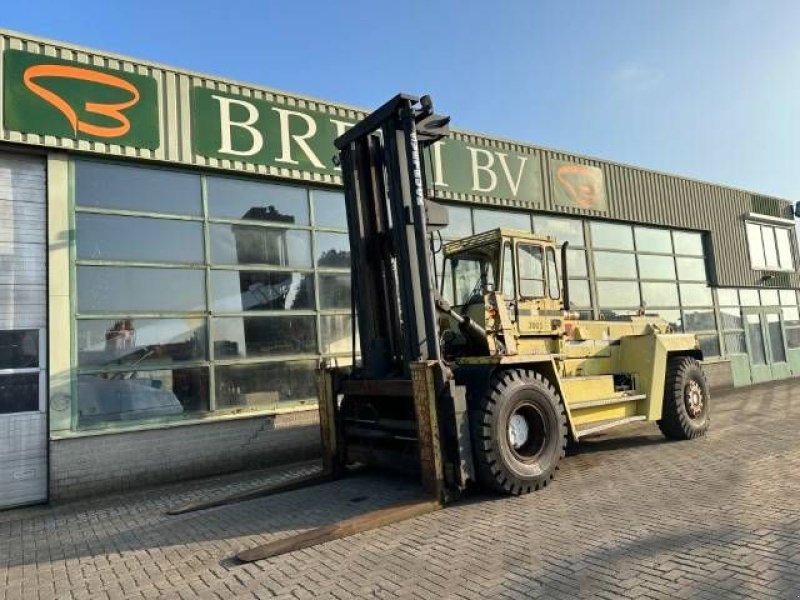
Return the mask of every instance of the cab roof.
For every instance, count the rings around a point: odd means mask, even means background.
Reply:
[[[461,239],[446,243],[443,248],[445,255],[450,255],[494,243],[499,243],[504,240],[511,239],[538,242],[548,244],[555,244],[556,241],[554,237],[533,233],[528,231],[505,228],[497,228],[482,233],[466,237]]]

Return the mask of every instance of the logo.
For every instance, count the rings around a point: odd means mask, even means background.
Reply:
[[[555,203],[564,206],[569,206],[586,209],[600,210],[607,211],[606,196],[603,173],[599,168],[591,166],[559,161],[552,161],[551,167],[554,172]]]
[[[4,120],[7,128],[22,132],[107,142],[123,145],[156,149],[159,145],[157,85],[153,77],[78,63],[16,50],[7,50],[4,54]]]

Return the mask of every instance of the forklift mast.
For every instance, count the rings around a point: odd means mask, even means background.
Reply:
[[[362,378],[374,380],[398,378],[409,379],[412,361],[441,360],[436,317],[434,267],[428,239],[429,228],[446,226],[446,210],[426,198],[426,181],[422,150],[449,133],[449,117],[435,115],[430,97],[398,94],[336,140],[345,190],[352,265],[352,291],[361,342]]]

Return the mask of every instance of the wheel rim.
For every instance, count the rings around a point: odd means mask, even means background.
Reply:
[[[702,415],[705,405],[703,389],[697,381],[691,380],[686,387],[684,400],[688,415],[693,419],[695,419]]]
[[[536,460],[544,449],[547,436],[547,426],[544,417],[537,407],[531,404],[522,404],[513,411],[508,420],[507,433],[509,446],[513,454],[520,460],[527,462]]]

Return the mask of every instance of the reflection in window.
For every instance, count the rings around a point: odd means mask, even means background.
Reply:
[[[510,242],[505,242],[503,248],[503,263],[502,267],[503,271],[502,280],[501,291],[507,299],[512,299],[516,298],[516,289],[514,277],[514,264],[512,246]]]
[[[294,315],[277,317],[257,316],[215,318],[212,323],[214,353],[215,359],[244,358],[252,358],[299,354],[317,354],[317,347],[315,317]]]
[[[675,269],[675,259],[671,256],[643,255],[638,255],[639,275],[641,279],[669,280],[673,282],[676,278]]]
[[[78,320],[76,338],[79,367],[106,367],[114,365],[151,365],[185,361],[202,360],[206,359],[206,331],[204,319],[86,319]]]
[[[754,365],[762,365],[766,364],[766,352],[761,324],[761,320],[759,314],[748,314],[746,317],[746,328],[748,336],[748,340],[750,359]]]
[[[0,370],[39,368],[39,331],[35,329],[21,329],[19,330],[8,330],[0,331]]]
[[[474,213],[475,233],[478,233],[498,228],[505,228],[530,232],[531,230],[529,214],[519,212],[479,209],[475,209]]]
[[[472,218],[470,209],[451,205],[447,205],[448,217],[449,223],[447,227],[441,230],[443,239],[455,240],[472,235]]]
[[[759,293],[757,289],[739,289],[739,294],[741,301],[741,306],[759,306],[760,302]]]
[[[454,304],[463,305],[471,302],[478,298],[482,298],[483,291],[488,285],[495,286],[495,269],[496,255],[492,253],[485,253],[478,251],[471,254],[460,254],[449,258],[445,261],[450,264],[454,280]],[[491,247],[490,252],[495,249]]]
[[[594,258],[596,277],[603,277],[623,279],[635,279],[637,275],[636,268],[635,258],[633,254],[613,252],[594,251]]]
[[[688,309],[684,311],[684,323],[685,331],[689,332],[696,331],[712,330],[716,329],[716,323],[713,309]]]
[[[657,316],[665,320],[669,324],[672,331],[675,332],[683,332],[683,322],[680,310],[676,309],[646,309],[646,316]]]
[[[560,285],[556,263],[555,253],[553,248],[547,248],[547,255],[548,279],[548,291],[551,299],[560,299]]]
[[[726,354],[746,354],[747,350],[745,340],[745,336],[744,332],[725,332],[723,335],[725,346]]]
[[[149,262],[188,263],[204,263],[202,224],[198,222],[164,219],[94,214],[83,213],[76,216],[76,232],[77,254],[79,259]]]
[[[760,292],[761,306],[777,306],[779,303],[779,298],[778,291],[774,289],[761,289]]]
[[[717,289],[718,302],[720,306],[739,306],[739,300],[738,293],[736,289]]]
[[[279,185],[260,181],[223,177],[206,177],[209,217],[220,218],[254,220],[286,224],[309,225],[307,192],[304,188],[285,185]]]
[[[590,227],[592,238],[592,244],[594,248],[625,250],[634,250],[632,228],[628,225],[617,224],[595,221],[591,221]]]
[[[779,293],[780,304],[786,306],[797,306],[797,298],[795,290],[780,290]]]
[[[700,233],[681,231],[673,231],[673,242],[676,254],[681,255],[700,256],[704,256],[702,238]]]
[[[580,220],[540,215],[533,216],[534,230],[537,234],[548,235],[556,239],[559,245],[566,241],[572,246],[584,246],[583,224]]]
[[[7,414],[23,412],[33,412],[39,410],[39,400],[40,396],[39,389],[40,373],[13,373],[11,374],[0,374],[0,414]]]
[[[695,258],[677,257],[676,262],[677,266],[678,278],[683,281],[706,281],[705,261],[701,258]]]
[[[736,329],[743,329],[743,322],[741,314],[741,310],[737,307],[721,307],[720,310],[721,326],[723,330]]]
[[[771,359],[772,362],[786,362],[786,354],[784,345],[783,332],[780,320],[780,315],[776,313],[766,313],[768,335],[769,335]]]
[[[162,311],[183,311],[188,312],[205,310],[205,275],[203,270],[195,270],[168,268],[80,266],[77,270],[78,294],[78,310],[82,313],[101,312],[126,313]]]
[[[533,298],[544,297],[545,291],[544,256],[542,247],[537,245],[521,244],[517,246],[519,266],[519,277],[520,297]]]
[[[668,254],[672,254],[672,242],[669,230],[636,226],[635,231],[636,247],[637,251]]]
[[[221,409],[232,408],[278,408],[281,404],[297,402],[316,402],[316,392],[314,372],[316,364],[314,360],[307,361],[294,361],[259,364],[251,364],[217,366],[215,370],[217,408]]]
[[[336,191],[331,191],[315,189],[312,192],[314,207],[314,221],[316,226],[344,229],[347,229],[347,219],[344,193]]]
[[[328,268],[350,268],[351,264],[351,260],[349,238],[347,234],[321,232],[315,234],[316,252],[316,258],[317,266]]]
[[[110,422],[128,422],[150,420],[162,420],[166,417],[179,417],[208,410],[208,370],[201,367],[192,367],[167,370],[143,371],[134,370],[122,372],[99,374],[82,374],[77,377],[79,426],[87,428]]]
[[[710,334],[708,335],[703,335],[697,336],[701,351],[705,359],[721,356],[721,352],[719,338],[716,334]]]
[[[321,309],[349,309],[351,306],[351,278],[349,273],[345,274],[319,274],[319,300]]]
[[[712,306],[712,301],[711,290],[704,284],[682,284],[680,286],[681,305],[686,306]]]
[[[352,320],[350,315],[320,315],[320,325],[322,345],[321,349],[323,354],[343,354],[352,352]],[[358,353],[359,347],[358,332],[356,329],[356,350]]]
[[[569,291],[571,308],[591,308],[591,301],[589,287],[589,282],[585,280],[569,280]]]
[[[655,306],[675,307],[679,306],[677,285],[675,283],[661,282],[642,282],[641,287],[643,303],[646,307]]]
[[[791,327],[800,326],[800,312],[797,307],[783,307],[782,310],[783,315],[784,323],[786,327]]]
[[[640,306],[639,290],[636,282],[624,282],[601,281],[597,282],[598,298],[598,304],[602,307],[611,307],[615,306],[626,307],[636,307]]]
[[[213,269],[211,273],[211,294],[212,310],[219,312],[235,312],[257,310],[277,310],[314,309],[314,278],[312,273],[229,270]]]
[[[568,248],[567,253],[567,261],[568,275],[571,277],[587,277],[588,275],[586,259],[586,252],[581,249],[572,249]],[[556,253],[559,268],[561,268],[561,252]]]
[[[285,267],[311,267],[310,231],[278,229],[259,226],[250,226],[226,224],[211,224],[211,261],[218,264],[261,264]]]

